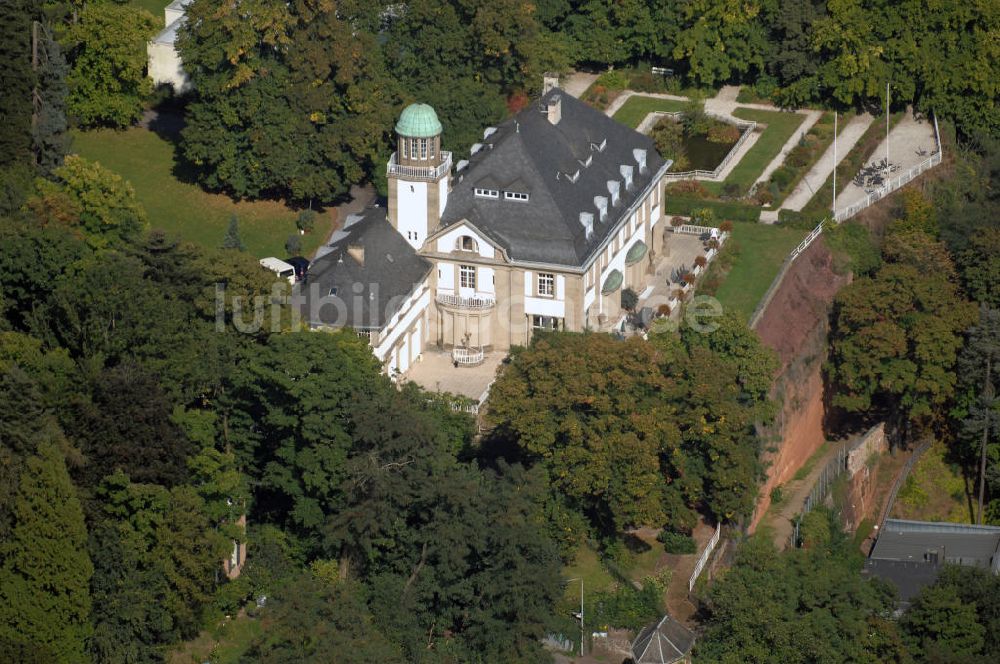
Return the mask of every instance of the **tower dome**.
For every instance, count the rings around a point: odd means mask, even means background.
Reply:
[[[421,103],[414,103],[404,109],[395,127],[395,131],[401,136],[413,138],[430,138],[442,134],[442,126],[434,110],[430,105]]]

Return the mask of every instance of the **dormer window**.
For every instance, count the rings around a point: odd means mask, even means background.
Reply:
[[[619,200],[620,184],[617,180],[609,180],[607,183],[607,187],[611,197],[611,204],[616,206]]]
[[[499,190],[480,188],[476,187],[474,190],[475,195],[478,197],[497,199],[499,198]]]
[[[633,180],[633,167],[629,165],[620,165],[620,172],[624,180],[626,190],[631,189]]]
[[[594,196],[594,203],[598,211],[599,215],[599,219],[602,223],[606,219],[607,215],[608,200],[607,197],[601,196]]]
[[[592,163],[593,159],[593,155],[591,154],[592,155],[588,155],[586,160],[578,160],[578,161],[584,168],[588,168]]]
[[[478,252],[478,242],[472,236],[460,236],[456,243],[456,248],[461,251]]]
[[[504,196],[505,200],[525,201],[529,201],[529,194],[519,192],[505,191]]]
[[[570,182],[575,184],[578,180],[580,176],[580,172],[578,169],[576,172],[571,175],[567,175],[567,177],[570,181]]]
[[[579,216],[580,222],[584,229],[586,238],[589,240],[593,233],[593,228],[594,214],[587,212],[581,212]]]

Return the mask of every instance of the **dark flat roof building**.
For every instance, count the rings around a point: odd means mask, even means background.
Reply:
[[[944,564],[954,564],[986,568],[995,574],[1000,573],[1000,527],[887,519],[865,564],[864,574],[884,579],[896,586],[902,603],[906,606],[922,588],[933,583]]]

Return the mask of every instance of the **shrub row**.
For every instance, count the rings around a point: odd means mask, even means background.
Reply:
[[[709,209],[713,211],[717,218],[726,220],[754,222],[759,221],[761,211],[760,207],[727,201],[716,201],[693,197],[672,196],[668,194],[665,198],[665,213],[673,215],[691,216],[693,211],[701,209]]]

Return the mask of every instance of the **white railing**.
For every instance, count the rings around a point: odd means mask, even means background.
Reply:
[[[788,271],[795,259],[805,251],[822,233],[828,219],[824,219],[786,257],[778,273],[761,299],[750,318],[748,324],[751,329],[755,329],[772,299],[781,285]]]
[[[674,228],[674,233],[679,233],[697,235],[702,236],[700,235],[710,234],[714,231],[718,232],[718,229],[714,227],[708,227],[689,224],[685,224]]]
[[[484,352],[482,349],[454,348],[452,352],[453,361],[462,366],[476,366],[483,363],[484,359]]]
[[[481,310],[491,308],[495,306],[495,297],[479,295],[468,297],[444,293],[440,293],[436,295],[436,302],[444,305],[466,309],[476,309]]]
[[[387,175],[392,176],[394,175],[409,178],[421,180],[436,180],[451,170],[452,160],[452,153],[447,151],[440,152],[444,158],[441,164],[435,167],[427,166],[422,166],[402,165],[397,163],[397,157],[396,152],[392,155],[387,166]]]
[[[890,180],[880,188],[870,193],[863,199],[847,207],[837,211],[834,216],[834,220],[838,223],[850,218],[862,210],[868,207],[911,181],[922,173],[939,164],[942,158],[940,148],[932,156],[913,167],[903,174]]]
[[[712,553],[720,540],[721,526],[717,526],[715,532],[699,559],[689,580],[689,592],[693,591],[696,582]]]
[[[664,174],[664,179],[700,179],[715,180],[719,178],[721,173],[757,127],[757,123],[753,121],[746,121],[710,113],[705,114],[720,121],[735,125],[741,129],[741,136],[717,167],[713,170],[693,170],[682,172],[668,172]],[[666,117],[679,118],[684,112],[672,111],[674,112],[653,112],[639,126],[638,131],[645,134],[649,132],[659,118]]]

